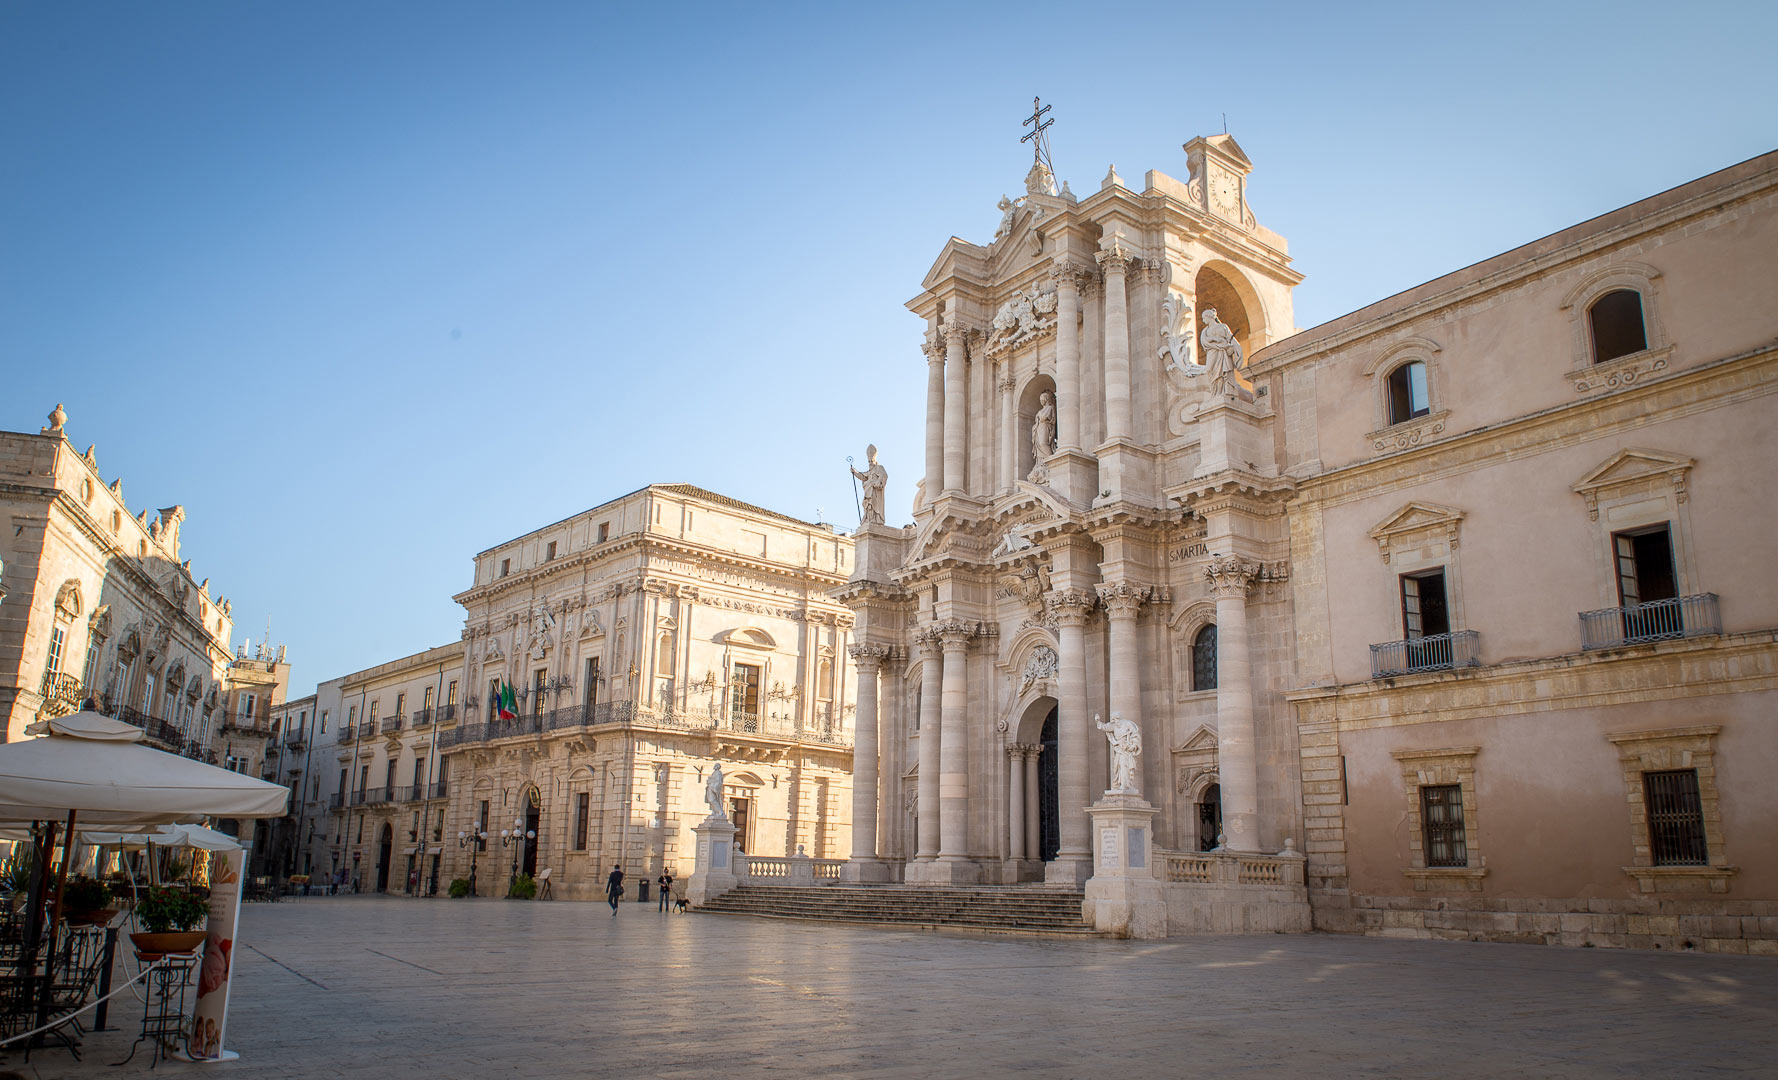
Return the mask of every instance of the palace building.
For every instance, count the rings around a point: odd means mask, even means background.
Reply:
[[[762,855],[841,859],[851,848],[851,749],[855,712],[851,613],[828,595],[852,570],[853,541],[824,524],[805,522],[688,485],[662,484],[648,487],[477,554],[472,586],[455,597],[464,608],[461,718],[437,729],[437,782],[445,786],[440,837],[451,877],[467,877],[475,868],[480,893],[518,873],[551,872],[552,892],[569,898],[598,896],[612,864],[650,880],[666,869],[683,878],[692,872],[691,826],[708,814],[703,790],[715,764],[723,766],[725,806],[745,850]],[[516,689],[516,717],[500,719],[494,704],[504,682]]]
[[[1252,162],[1223,134],[1186,143],[1186,180],[1150,171],[1134,186],[1112,169],[1095,192],[1077,198],[1039,162],[988,244],[949,240],[908,307],[926,324],[925,469],[910,528],[866,522],[842,599],[857,614],[858,722],[850,879],[953,885],[1036,881],[1084,889],[1088,921],[1121,933],[1322,928],[1396,935],[1778,951],[1778,798],[1765,773],[1778,758],[1778,581],[1766,566],[1778,513],[1752,482],[1778,450],[1778,153],[1752,160],[1520,247],[1305,332],[1295,329],[1290,292],[1302,277],[1247,198]],[[1113,756],[1094,721],[1132,720],[1141,736],[1131,784],[1113,786]]]

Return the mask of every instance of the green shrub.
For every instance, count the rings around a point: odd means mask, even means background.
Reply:
[[[21,846],[0,867],[0,891],[21,895],[28,892],[36,868],[34,853],[29,847]]]
[[[520,874],[509,887],[508,898],[528,899],[534,899],[538,890],[537,884],[531,874]]]
[[[146,932],[157,933],[194,930],[203,922],[207,913],[205,906],[196,898],[185,892],[168,889],[150,889],[139,901],[135,910],[137,920]]]
[[[448,890],[449,896],[453,898],[466,898],[470,892],[470,882],[465,878],[458,877],[452,880],[449,885]]]
[[[79,877],[66,882],[63,893],[63,910],[70,912],[81,913],[98,911],[105,909],[110,898],[110,891],[104,883],[88,877]]]

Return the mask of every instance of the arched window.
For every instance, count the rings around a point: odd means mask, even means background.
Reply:
[[[1593,363],[1601,363],[1645,350],[1648,346],[1641,296],[1638,292],[1628,289],[1618,289],[1607,293],[1594,302],[1588,311],[1593,347]]]
[[[1201,628],[1194,637],[1191,648],[1192,674],[1192,691],[1212,690],[1217,688],[1217,628],[1213,623]]]
[[[1389,419],[1390,425],[1402,423],[1428,414],[1430,410],[1426,368],[1424,362],[1411,361],[1395,368],[1388,376]]]

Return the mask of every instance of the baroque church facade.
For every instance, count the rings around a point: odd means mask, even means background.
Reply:
[[[1778,154],[1760,157],[1463,269],[1311,330],[1294,328],[1289,250],[1248,205],[1249,159],[1228,135],[1187,142],[1187,180],[1149,171],[1139,189],[1111,170],[1096,193],[1078,198],[1037,165],[986,246],[951,239],[908,307],[926,323],[926,467],[909,527],[866,520],[843,599],[858,616],[859,714],[851,880],[1086,884],[1088,920],[1123,933],[1320,928],[1392,935],[1778,952],[1778,844],[1767,825],[1778,811],[1764,768],[1778,757],[1770,716],[1778,689],[1778,590],[1759,553],[1778,521],[1744,483],[1771,459],[1778,371]],[[1139,731],[1139,756],[1107,751],[1120,720]],[[1152,820],[1152,835],[1099,826]]]

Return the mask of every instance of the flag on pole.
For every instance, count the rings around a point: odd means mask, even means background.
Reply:
[[[510,682],[502,680],[500,691],[496,705],[498,712],[498,718],[502,720],[513,719],[517,717],[517,705],[515,695]]]

